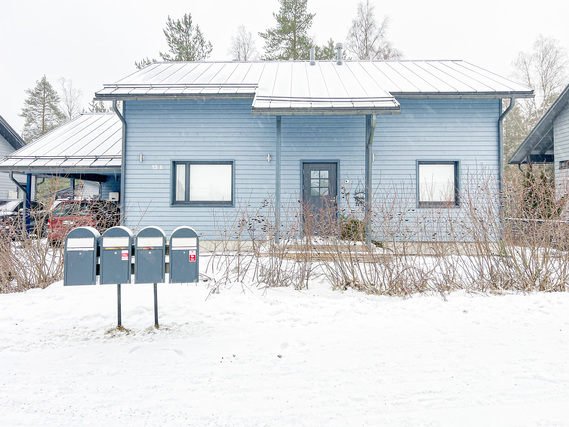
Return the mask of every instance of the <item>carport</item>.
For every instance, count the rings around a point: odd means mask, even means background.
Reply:
[[[99,199],[118,201],[121,175],[122,124],[117,116],[113,113],[88,113],[81,115],[48,133],[32,143],[28,144],[4,158],[0,162],[0,172],[9,172],[12,179],[25,193],[28,209],[32,198],[32,184],[35,179],[51,177],[69,178],[74,189],[74,179],[91,181],[99,183]],[[26,185],[18,183],[12,176],[16,173],[26,175]]]

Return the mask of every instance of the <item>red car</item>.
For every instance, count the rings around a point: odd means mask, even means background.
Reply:
[[[86,226],[92,226],[102,232],[111,227],[119,224],[120,220],[120,214],[118,206],[112,202],[102,201],[84,201],[70,200],[68,201],[61,201],[53,210],[47,225],[48,241],[53,244],[59,244],[64,242],[69,231],[77,227]]]

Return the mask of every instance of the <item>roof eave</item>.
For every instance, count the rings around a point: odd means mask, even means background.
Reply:
[[[483,98],[498,99],[515,97],[518,98],[533,98],[534,94],[533,91],[516,91],[506,92],[502,91],[498,92],[492,92],[487,92],[389,92],[396,98],[437,98],[460,99],[479,99]]]
[[[371,115],[376,114],[389,115],[400,114],[400,107],[387,107],[385,108],[377,108],[373,109],[367,108],[252,108],[252,114],[261,115]]]

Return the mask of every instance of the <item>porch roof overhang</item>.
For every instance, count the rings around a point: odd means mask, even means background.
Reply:
[[[569,108],[569,84],[559,96],[517,149],[508,162],[510,164],[541,163],[553,163],[554,145],[554,123],[556,118],[565,108]]]
[[[113,174],[120,173],[121,167],[121,155],[122,125],[115,114],[84,114],[53,130],[32,143],[26,145],[20,149],[0,160],[0,171],[30,173],[48,175],[87,174]]]

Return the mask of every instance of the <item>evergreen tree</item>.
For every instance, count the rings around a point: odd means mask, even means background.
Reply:
[[[151,59],[147,57],[145,58],[144,58],[140,61],[135,61],[135,67],[139,70],[144,68],[157,62],[155,59]]]
[[[109,107],[106,106],[103,101],[92,100],[89,105],[88,108],[88,112],[93,113],[103,113],[112,112],[113,110]]]
[[[28,98],[24,102],[24,106],[20,115],[25,121],[22,136],[27,143],[31,142],[58,126],[65,121],[65,116],[59,107],[60,98],[57,92],[47,80],[44,74],[41,80],[37,81],[34,89],[27,89]]]
[[[315,46],[315,59],[320,60],[332,60],[336,58],[336,50],[335,43],[331,37],[326,44],[322,46]],[[342,52],[345,54],[345,51]]]
[[[312,39],[307,35],[315,15],[307,12],[307,0],[279,0],[280,4],[280,8],[279,13],[272,13],[277,22],[276,27],[268,29],[264,32],[259,34],[265,41],[265,54],[262,59],[271,60],[289,60],[308,59],[310,49],[313,45]]]
[[[169,17],[164,30],[164,34],[169,47],[169,51],[165,53],[160,52],[161,58],[165,61],[200,61],[208,58],[211,54],[213,48],[211,43],[205,40],[204,36],[198,25],[193,25],[191,14],[185,14],[181,20],[174,20]]]

